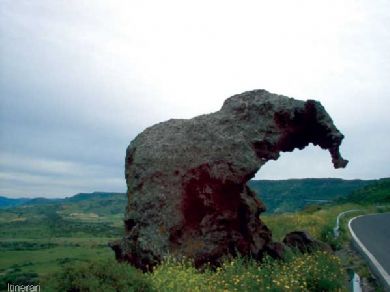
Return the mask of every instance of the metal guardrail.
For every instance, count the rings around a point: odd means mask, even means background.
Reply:
[[[334,228],[333,229],[333,233],[335,238],[338,238],[340,234],[339,228],[340,229],[339,225],[341,217],[346,214],[349,213],[354,212],[361,211],[363,210],[356,209],[352,209],[350,210],[349,210],[339,213],[336,220],[336,224]]]
[[[352,281],[352,286],[351,288],[353,292],[362,292],[361,284],[361,280],[359,275],[355,272],[354,271],[352,280],[351,283]]]
[[[353,292],[362,292],[361,284],[361,280],[359,275],[356,272],[352,271],[353,274],[352,274],[350,290]],[[338,238],[340,234],[340,220],[342,216],[348,213],[360,211],[362,210],[356,209],[352,209],[350,210],[349,210],[339,213],[336,219],[336,224],[334,228],[333,229],[333,233],[335,238]]]

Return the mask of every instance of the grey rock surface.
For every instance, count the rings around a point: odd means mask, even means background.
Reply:
[[[220,111],[187,119],[173,119],[151,126],[138,135],[127,148],[125,166],[125,174],[128,191],[128,203],[125,218],[125,237],[111,244],[118,260],[127,261],[140,268],[147,270],[159,263],[165,255],[191,257],[198,267],[207,262],[217,265],[223,256],[239,253],[260,258],[267,252],[277,255],[282,253],[280,246],[272,242],[272,234],[258,216],[265,210],[264,204],[257,199],[255,194],[246,184],[268,160],[276,160],[281,152],[292,151],[296,148],[301,149],[311,143],[329,151],[335,168],[346,167],[347,161],[340,156],[339,147],[344,136],[338,130],[321,104],[313,100],[302,101],[270,93],[265,90],[254,90],[230,97],[224,103]]]

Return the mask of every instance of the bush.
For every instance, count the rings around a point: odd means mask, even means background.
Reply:
[[[150,285],[146,282],[146,278],[144,274],[130,265],[118,263],[113,259],[102,261],[94,261],[86,263],[76,264],[68,264],[59,272],[43,280],[42,285],[42,291],[103,291],[107,292],[114,291],[151,291]]]
[[[15,242],[11,242],[3,241],[5,242],[0,242],[0,251],[4,251],[21,250],[36,250],[52,248],[58,246],[57,244],[49,243],[42,243],[17,241]]]
[[[344,238],[340,236],[337,238],[335,238],[333,228],[331,225],[325,225],[327,226],[323,226],[320,235],[320,240],[329,244],[333,250],[338,250],[342,249],[343,244],[342,239]],[[340,225],[340,231],[341,229],[342,225],[341,227]]]
[[[38,274],[33,272],[20,272],[20,269],[16,270],[16,269],[2,276],[0,276],[0,291],[7,291],[8,289],[8,284],[21,285],[35,285],[39,284],[39,281]]]

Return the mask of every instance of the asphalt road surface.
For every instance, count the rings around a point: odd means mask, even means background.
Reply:
[[[384,213],[382,214],[378,214],[359,217],[355,219],[351,222],[351,227],[354,232],[359,239],[363,244],[371,253],[385,270],[390,275],[390,213]]]

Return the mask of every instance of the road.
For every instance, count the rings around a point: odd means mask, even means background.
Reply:
[[[377,214],[357,217],[351,221],[350,226],[356,236],[370,253],[371,253],[387,273],[390,274],[390,213],[383,213],[381,214]]]

